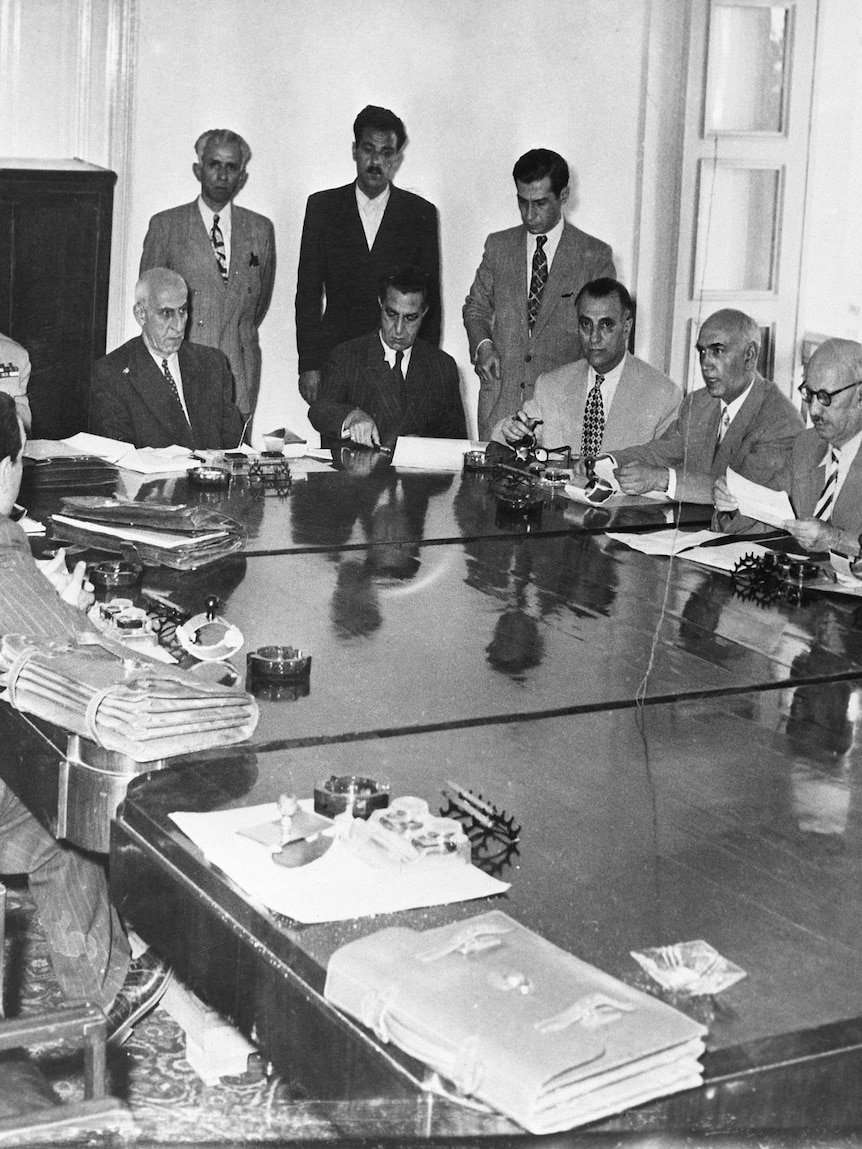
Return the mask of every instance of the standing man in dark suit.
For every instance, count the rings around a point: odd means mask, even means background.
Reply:
[[[186,446],[190,449],[222,449],[238,447],[244,432],[243,416],[232,401],[233,381],[226,356],[215,348],[183,342],[188,315],[188,290],[182,277],[167,268],[154,268],[143,273],[136,285],[134,315],[142,330],[140,337],[134,338],[94,364],[90,398],[91,432],[144,447]]]
[[[329,352],[339,344],[366,334],[377,324],[379,307],[377,291],[380,278],[394,267],[418,266],[427,274],[429,285],[423,340],[437,347],[440,339],[440,281],[437,212],[433,203],[396,187],[391,182],[400,167],[407,138],[403,121],[388,109],[369,105],[360,112],[354,123],[353,157],[357,172],[357,180],[345,186],[316,193],[308,198],[300,249],[296,301],[296,323],[300,392],[309,405],[314,402]]]
[[[337,347],[329,357],[317,398],[310,406],[308,418],[324,439],[347,439],[367,447],[392,448],[398,435],[410,435],[466,439],[466,428],[456,363],[449,355],[417,337],[428,309],[428,279],[421,268],[396,269],[380,281],[377,330]]]
[[[610,246],[564,221],[562,212],[569,195],[569,168],[557,152],[535,148],[519,158],[513,171],[522,226],[488,235],[482,260],[462,311],[472,358],[480,383],[478,421],[480,438],[489,439],[496,422],[518,410],[533,394],[536,378],[541,374],[583,357],[575,299],[587,281],[616,275]]]
[[[192,169],[202,188],[198,199],[152,216],[144,243],[140,272],[163,266],[178,272],[188,284],[190,296],[188,341],[219,348],[229,359],[235,385],[235,401],[245,420],[254,413],[260,386],[261,362],[258,329],[268,309],[272,293],[276,264],[274,230],[270,219],[233,204],[233,199],[246,183],[250,148],[243,138],[225,128],[204,132],[194,144],[198,159]]]
[[[702,324],[696,344],[705,387],[688,393],[680,407],[678,417],[665,432],[650,442],[616,451],[618,484],[626,494],[642,494],[650,490],[666,491],[671,498],[698,503],[713,503],[713,486],[729,467],[752,481],[776,488],[795,441],[804,426],[800,415],[789,399],[757,371],[761,329],[752,318],[734,309],[722,309],[711,316]],[[730,524],[728,529],[740,529],[740,524]]]

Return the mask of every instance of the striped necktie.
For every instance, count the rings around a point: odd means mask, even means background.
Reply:
[[[214,252],[221,276],[223,281],[227,282],[228,276],[228,271],[226,259],[226,254],[223,235],[219,225],[220,216],[216,213],[213,218],[213,223],[211,233],[211,240]]]
[[[837,488],[839,458],[840,460],[840,448],[832,447],[829,461],[827,465],[824,485],[814,510],[814,517],[826,521],[830,521],[834,505]]]

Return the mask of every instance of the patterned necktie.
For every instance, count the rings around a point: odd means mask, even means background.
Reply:
[[[216,259],[222,279],[227,283],[228,275],[228,271],[226,259],[226,254],[223,236],[219,223],[220,216],[216,213],[213,218],[213,223],[211,233],[211,240]]]
[[[190,426],[189,421],[182,403],[176,382],[171,373],[168,365],[168,361],[165,357],[161,362],[162,371],[166,381],[176,402],[183,420]]]
[[[392,370],[398,375],[402,382],[404,377],[403,374],[402,365],[404,356],[404,352],[401,350],[397,350],[395,356],[395,362]]]
[[[548,263],[544,248],[547,239],[547,235],[538,235],[536,239],[536,244],[533,256],[531,278],[528,297],[528,325],[531,333],[537,319],[542,293],[548,277]]]
[[[604,375],[596,374],[594,384],[587,397],[584,414],[582,437],[582,448],[581,453],[583,457],[593,459],[597,457],[601,452],[605,420],[601,390],[601,386],[605,379]]]
[[[840,448],[832,447],[823,488],[817,502],[814,512],[814,517],[829,522],[833,510],[836,493],[840,452]]]
[[[731,423],[729,412],[729,410],[725,405],[719,426],[717,441],[720,444],[723,440]]]

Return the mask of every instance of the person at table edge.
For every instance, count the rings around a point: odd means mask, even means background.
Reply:
[[[27,389],[31,371],[31,363],[26,349],[4,334],[0,334],[0,365],[11,364],[17,371],[17,378],[0,378],[0,391],[9,394],[13,397],[25,431],[30,432],[32,419]]]
[[[449,355],[417,337],[428,309],[429,282],[422,268],[412,267],[393,270],[380,281],[378,293],[379,317],[378,330],[335,348],[328,360],[316,401],[309,407],[309,419],[324,439],[348,439],[363,446],[392,448],[399,435],[466,439],[466,428],[457,365]]]
[[[238,447],[244,434],[244,420],[233,400],[233,381],[227,357],[218,349],[183,341],[188,313],[188,288],[180,274],[166,268],[154,268],[143,272],[135,288],[134,314],[142,332],[94,364],[90,398],[90,429],[93,433],[131,443],[136,447],[164,448],[173,444],[193,449],[226,449]]]
[[[721,309],[705,320],[698,335],[697,348],[705,388],[692,391],[683,399],[677,418],[663,434],[647,443],[614,451],[617,478],[624,494],[641,494],[655,489],[681,501],[712,504],[714,482],[730,468],[759,484],[776,488],[795,440],[803,428],[802,417],[791,401],[757,371],[761,331],[753,319],[739,310]],[[739,518],[724,525],[726,530],[746,530],[751,521]]]
[[[855,556],[860,552],[859,536],[862,531],[862,458],[859,453],[862,433],[862,344],[847,339],[828,339],[816,349],[807,365],[805,382],[799,389],[808,408],[812,425],[797,437],[785,468],[775,486],[787,492],[797,518],[783,524],[802,547],[810,551],[836,550]],[[715,489],[715,504],[718,512],[731,513],[737,508],[724,480],[718,480]]]
[[[527,400],[515,415],[504,418],[495,427],[491,438],[510,445],[534,434],[537,445],[548,448],[568,446],[588,457],[634,444],[662,433],[675,416],[682,397],[680,389],[668,377],[626,350],[634,318],[634,306],[628,290],[614,278],[600,278],[584,285],[574,300],[584,358],[538,376],[532,400]]]
[[[543,373],[583,357],[574,303],[580,288],[589,280],[616,275],[610,246],[565,221],[562,213],[569,196],[569,167],[557,152],[542,148],[528,151],[514,164],[513,175],[522,225],[488,235],[482,259],[462,311],[472,361],[479,379],[478,426],[480,439],[489,439],[496,423],[532,398],[535,381]]]
[[[407,137],[403,121],[389,109],[369,105],[362,109],[353,123],[352,157],[356,166],[356,180],[347,185],[318,192],[308,198],[300,245],[295,306],[300,393],[309,405],[315,400],[328,355],[338,345],[366,334],[376,322],[377,288],[381,277],[394,266],[420,266],[428,276],[428,309],[423,328],[424,340],[439,346],[441,322],[440,267],[437,208],[419,195],[398,188],[392,182],[403,161]]]
[[[169,984],[171,971],[151,949],[132,961],[128,939],[109,899],[105,868],[97,859],[55,839],[0,778],[0,874],[26,874],[58,983],[68,1003],[92,1002],[106,1010],[108,1038],[117,1045],[127,1037],[133,1025],[155,1007]],[[58,641],[90,626],[81,610],[93,602],[92,587],[86,581],[86,564],[81,560],[71,573],[65,568],[65,555],[36,567],[24,531],[8,518],[20,488],[25,434],[12,398],[0,393],[0,564],[4,571],[0,586],[0,634],[25,634],[35,639]]]
[[[247,182],[251,148],[241,136],[227,129],[212,129],[203,133],[195,143],[197,161],[191,167],[201,187],[197,200],[160,212],[151,218],[143,246],[139,273],[155,267],[168,267],[183,276],[189,288],[191,313],[187,334],[188,341],[220,348],[227,356],[234,376],[236,402],[245,419],[254,412],[260,387],[261,355],[258,330],[267,312],[272,295],[276,263],[274,224],[266,217],[232,202]]]

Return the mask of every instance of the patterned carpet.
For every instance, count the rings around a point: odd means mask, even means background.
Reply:
[[[127,1103],[132,1118],[120,1132],[78,1134],[68,1131],[50,1138],[16,1134],[13,1141],[0,1136],[0,1145],[71,1144],[112,1147],[192,1144],[243,1145],[293,1140],[299,1133],[304,1140],[332,1140],[338,1136],[328,1120],[316,1120],[307,1105],[295,1106],[283,1081],[267,1075],[263,1059],[252,1053],[247,1070],[241,1077],[222,1078],[218,1085],[205,1085],[185,1059],[183,1031],[161,1007],[137,1026],[131,1038],[120,1050],[108,1052],[112,1094]],[[54,979],[46,947],[26,886],[7,883],[5,1008],[9,1019],[49,1011],[63,1004],[62,995]],[[43,1073],[64,1102],[83,1097],[83,1055],[57,1046],[30,1051]]]

